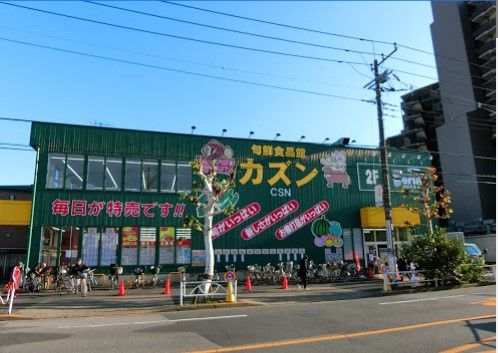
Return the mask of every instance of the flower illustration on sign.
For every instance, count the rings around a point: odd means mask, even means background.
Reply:
[[[311,230],[314,236],[315,236],[314,241],[315,246],[320,247],[334,247],[339,248],[343,246],[343,242],[342,235],[343,231],[341,226],[339,222],[334,221],[330,221],[325,218],[325,215],[320,218],[313,221],[311,226]]]
[[[235,161],[233,158],[233,151],[231,147],[227,145],[224,145],[215,139],[213,139],[201,148],[201,154],[198,158],[202,160],[203,172],[208,173],[211,168],[215,167],[217,174],[227,175],[228,176],[235,172]],[[223,212],[229,207],[235,207],[239,200],[239,194],[231,190],[229,190],[222,195],[218,197],[218,201],[215,205],[215,212]],[[203,204],[207,203],[206,190],[204,190],[199,198],[199,202]],[[197,217],[202,218],[205,216],[203,208],[199,207],[196,210]]]
[[[202,155],[200,157],[203,163],[203,172],[208,173],[214,162],[216,165],[216,170],[218,174],[229,175],[234,171],[235,164],[235,160],[233,158],[233,151],[231,147],[227,145],[224,145],[218,141],[212,138],[206,145],[202,147],[201,151]]]
[[[346,167],[347,166],[345,153],[342,151],[335,151],[320,158],[320,163],[323,165],[322,170],[325,178],[327,182],[327,187],[333,188],[334,184],[341,184],[344,189],[347,189],[351,183],[350,176],[347,174]]]

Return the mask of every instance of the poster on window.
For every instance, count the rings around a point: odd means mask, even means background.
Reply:
[[[138,241],[139,231],[138,227],[123,227],[122,234],[122,244],[121,261],[121,265],[125,266],[130,265],[137,265],[137,257]]]
[[[99,243],[99,238],[100,234],[97,232],[97,228],[86,228],[83,234],[82,255],[82,259],[84,263],[88,266],[97,266]]]
[[[118,230],[114,228],[105,228],[105,232],[101,234],[101,253],[100,266],[108,266],[116,263],[116,252],[118,241]]]
[[[159,262],[161,264],[174,264],[175,257],[174,256],[175,229],[174,227],[160,227],[159,236],[160,247]]]
[[[206,262],[206,254],[205,250],[192,250],[192,266],[194,267],[198,267],[205,266]]]
[[[176,263],[179,264],[189,264],[191,261],[191,250],[192,244],[190,236],[180,236],[177,238],[176,245]]]
[[[140,265],[154,265],[155,263],[156,237],[156,228],[148,227],[141,227],[140,230]]]

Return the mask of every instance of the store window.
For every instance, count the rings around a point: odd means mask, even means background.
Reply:
[[[158,188],[158,160],[144,160],[142,164],[142,191],[149,192],[157,192]]]
[[[57,256],[59,244],[61,229],[57,227],[43,227],[42,233],[41,246],[40,257],[39,262],[44,262],[51,266],[57,266]]]
[[[88,228],[84,228],[82,239],[82,259],[84,263],[88,266],[97,266],[98,262],[99,250],[100,234],[96,227],[90,227]]]
[[[137,265],[138,261],[138,247],[139,227],[123,227],[122,232],[122,237],[121,260],[121,265],[126,266]]]
[[[75,263],[78,257],[79,231],[79,227],[66,226],[62,228],[61,232],[60,253],[60,258],[59,265],[71,265]]]
[[[140,230],[140,265],[155,265],[156,243],[156,228],[150,227],[141,227]]]
[[[159,253],[159,264],[175,264],[175,253],[174,249],[175,243],[175,227],[160,227],[159,232],[159,244],[160,248]]]
[[[119,228],[105,228],[101,234],[100,257],[99,266],[108,266],[113,263],[115,264],[117,260],[116,257],[118,242]]]
[[[47,175],[46,182],[46,187],[56,189],[63,188],[64,182],[65,158],[65,154],[49,154],[48,157]]]
[[[108,266],[112,263],[116,263],[116,254],[118,242],[119,228],[105,228],[89,227],[83,229],[82,246],[82,258],[85,264],[89,266]]]
[[[140,188],[141,176],[141,161],[136,159],[126,159],[125,166],[125,191],[140,191],[141,187]]]
[[[176,247],[176,264],[190,264],[191,260],[191,250],[192,246],[191,235],[191,229],[187,228],[177,228]]]
[[[113,191],[117,191],[121,190],[122,168],[122,160],[115,158],[107,158],[105,165],[105,190]]]
[[[361,229],[357,228],[353,228],[353,246],[355,254],[357,252],[360,259],[363,259],[364,255],[363,254],[363,246],[362,233]]]
[[[87,183],[86,190],[102,190],[104,185],[104,174],[105,162],[103,157],[88,156],[87,173]]]
[[[83,185],[84,160],[84,156],[74,155],[68,155],[66,161],[65,184],[66,189],[78,190],[82,189]]]
[[[344,259],[347,260],[352,260],[354,259],[352,243],[352,237],[351,230],[349,229],[343,229],[343,243]]]
[[[175,192],[176,180],[176,163],[172,161],[163,161],[161,164],[161,189],[160,187],[161,192],[170,193]]]
[[[386,242],[386,231],[378,230],[375,231],[376,235],[376,241],[379,242]]]
[[[191,190],[192,186],[192,170],[191,165],[187,162],[178,162],[177,167],[177,191],[180,192],[188,192]]]

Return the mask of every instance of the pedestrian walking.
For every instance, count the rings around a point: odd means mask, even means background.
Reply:
[[[301,289],[301,285],[303,285],[304,289],[308,290],[307,286],[307,282],[308,262],[308,256],[304,255],[302,259],[300,261],[298,275],[299,276],[301,280],[301,284],[298,284],[298,288]]]
[[[401,281],[405,275],[408,279],[409,281],[409,274],[402,272],[407,272],[408,270],[408,268],[405,259],[404,259],[401,257],[399,257],[397,261],[397,266],[398,270],[400,273]]]
[[[84,264],[82,259],[80,258],[79,258],[76,263],[73,267],[73,271],[72,272],[75,277],[76,275],[76,286],[74,290],[76,292],[81,285],[81,287],[82,297],[86,297],[88,289],[87,284],[87,280],[89,267]]]

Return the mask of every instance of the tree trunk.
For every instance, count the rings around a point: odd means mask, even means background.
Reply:
[[[205,273],[209,279],[213,279],[214,273],[214,252],[212,238],[212,233],[213,215],[212,210],[208,210],[205,214],[204,223],[204,240],[206,256],[205,269]]]

